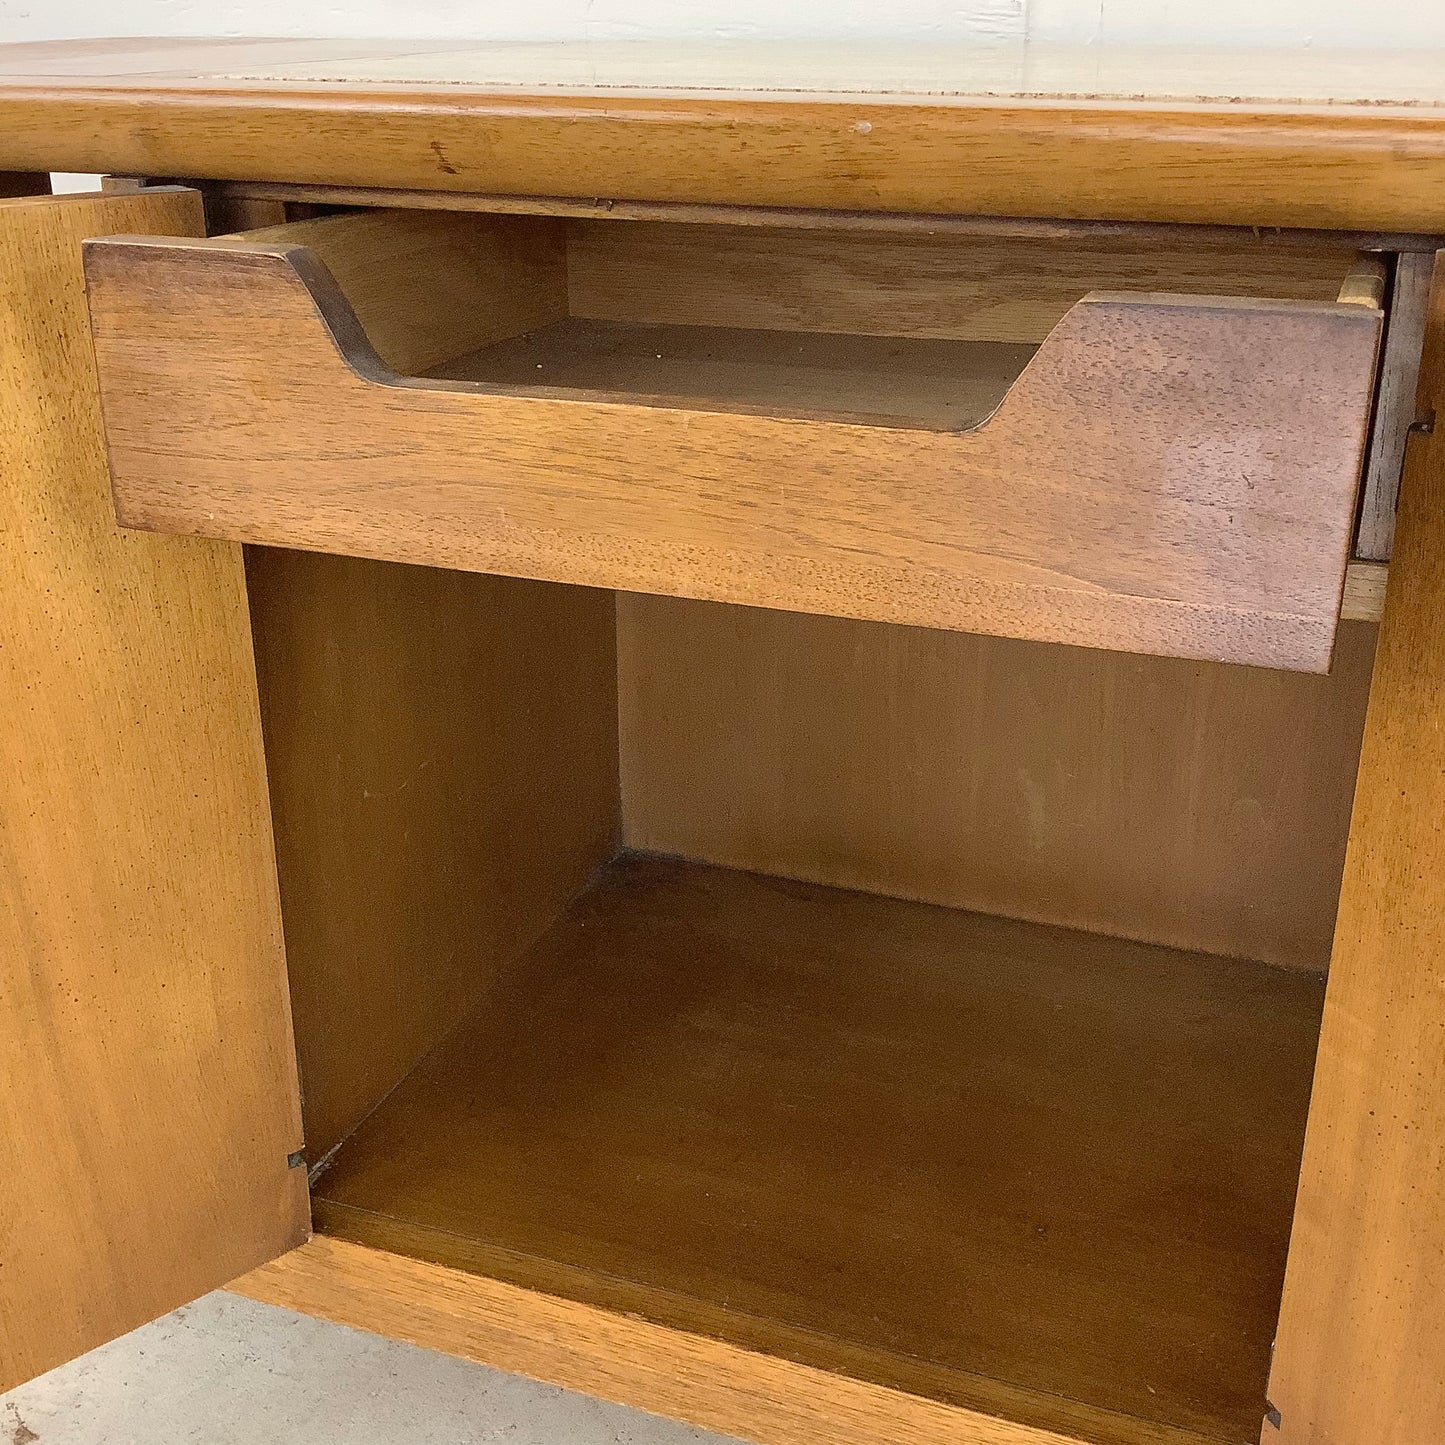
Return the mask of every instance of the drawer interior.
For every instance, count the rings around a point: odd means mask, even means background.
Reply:
[[[247,243],[307,247],[332,273],[384,363],[404,375],[490,386],[509,393],[605,395],[776,416],[833,416],[866,423],[948,431],[977,427],[995,410],[1052,329],[1090,292],[1174,293],[1333,304],[1358,272],[1361,256],[1346,242],[1263,233],[1224,243],[1165,233],[1143,239],[880,233],[747,226],[378,211],[327,216],[245,233]]]
[[[1129,655],[254,547],[247,564],[317,1230],[509,1281],[1096,1443],[1246,1441],[1259,1435],[1374,639],[1372,624],[1346,623],[1327,677]]]

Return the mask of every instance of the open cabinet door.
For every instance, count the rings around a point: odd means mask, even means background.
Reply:
[[[183,1302],[304,1240],[309,1224],[304,1168],[287,1165],[302,1142],[270,823],[240,547],[118,531],[111,506],[84,291],[80,241],[111,232],[202,234],[199,196],[171,191],[0,200],[0,1390],[15,1384]]]
[[[1421,425],[1410,436],[1356,792],[1282,1308],[1270,1380],[1271,1415],[1262,1438],[1278,1445],[1428,1445],[1445,1440],[1445,269],[1437,259],[1418,402]]]

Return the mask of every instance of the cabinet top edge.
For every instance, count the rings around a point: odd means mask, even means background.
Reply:
[[[121,39],[0,45],[0,168],[176,178],[765,207],[1380,231],[1445,232],[1445,51],[1206,50],[801,43],[528,42],[485,44],[431,40]]]

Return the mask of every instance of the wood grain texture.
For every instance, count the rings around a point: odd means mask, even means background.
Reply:
[[[1183,240],[1203,246],[1308,242],[1335,244],[1358,251],[1435,252],[1440,238],[1435,234],[1373,230],[1302,229],[1171,223],[829,209],[812,210],[801,207],[623,200],[613,198],[525,195],[254,181],[207,181],[199,184],[206,197],[220,202],[250,200],[274,203],[440,210],[592,220],[611,220],[830,232],[865,232],[871,235],[1007,237],[1034,241],[1069,240],[1173,244]]]
[[[1357,255],[1354,248],[1327,240],[1234,235],[1227,240],[1195,240],[1186,230],[1137,238],[1052,238],[936,235],[831,234],[825,231],[597,220],[568,223],[568,300],[572,316],[701,326],[776,327],[797,330],[1039,343],[1089,291],[1127,290],[1334,302]]]
[[[380,365],[341,295],[303,250],[162,241],[96,242],[87,255],[117,509],[128,525],[577,582],[1064,642],[1319,670],[1329,665],[1371,393],[1379,314],[1361,307],[1100,293],[1077,305],[1051,334],[988,424],[960,435],[657,406],[566,393],[502,394],[464,383],[402,381]]]
[[[916,337],[570,319],[493,344],[430,371],[431,376],[516,389],[538,385],[656,398],[706,408],[720,407],[813,418],[824,415],[881,425],[955,431],[983,423],[994,412],[1035,352],[1032,346]]]
[[[1125,1415],[1077,1401],[1044,1396],[1025,1387],[796,1328],[775,1317],[757,1320],[725,1304],[625,1280],[616,1280],[596,1272],[318,1198],[314,1202],[316,1235],[467,1273],[489,1283],[512,1284],[545,1297],[609,1311],[690,1337],[700,1337],[828,1373],[842,1384],[853,1380],[878,1384],[905,1399],[915,1397],[944,1404],[951,1412],[951,1429],[961,1431],[1004,1427],[1104,1445],[1220,1445],[1198,1432]],[[688,1419],[689,1415],[644,1400],[637,1406]],[[771,1437],[761,1436],[762,1445],[772,1445]],[[885,1430],[878,1440],[893,1440]]]
[[[304,1173],[286,1165],[300,1141],[300,1122],[260,730],[239,549],[215,543],[120,534],[111,513],[84,295],[80,240],[111,231],[192,232],[202,223],[198,196],[175,190],[127,196],[0,201],[0,691],[0,1073],[0,1390],[178,1305],[305,1238],[308,1220]]]
[[[210,187],[200,186],[206,217],[206,234],[211,235],[229,234],[279,226],[286,222],[286,203],[276,200],[240,195],[218,194]]]
[[[1366,726],[1285,1292],[1270,1386],[1271,1398],[1281,1414],[1280,1445],[1371,1445],[1445,1439],[1445,1108],[1445,774],[1440,735],[1445,711],[1445,433],[1413,434],[1406,455],[1390,581]],[[1432,407],[1445,406],[1445,285],[1436,283],[1430,303],[1421,397]]]
[[[1328,961],[1373,652],[1373,627],[1345,624],[1329,678],[1160,659],[625,594],[618,599],[620,728],[624,839],[632,847],[769,873],[1321,971]]]
[[[325,1156],[476,1003],[499,969],[539,935],[617,847],[615,628],[612,595],[587,589],[269,549],[250,549],[247,564],[290,979],[302,1082],[307,1156],[313,1164]]]
[[[623,1314],[377,1248],[318,1235],[304,1246],[232,1283],[230,1288],[246,1296],[658,1413],[690,1424],[773,1445],[1039,1445],[1079,1445],[1086,1437],[1021,1425]],[[1156,1437],[1139,1445],[1185,1445]]]
[[[1341,620],[1378,622],[1382,619],[1389,567],[1385,563],[1356,560],[1351,561],[1347,568],[1341,611]]]
[[[444,43],[297,42],[86,43],[47,51],[8,46],[0,55],[0,164],[9,167],[552,196],[970,214],[1445,231],[1445,113],[1437,103],[1389,106],[1390,71],[1403,65],[1413,78],[1399,93],[1439,102],[1438,65],[1427,55],[1353,57],[1360,104],[1311,104],[1292,73],[1320,56],[1285,56],[1283,78],[1250,101],[1240,56],[1228,52],[1211,76],[1178,75],[1169,55],[1145,54],[1112,78],[1124,98],[1184,89],[1166,99],[1111,99],[1107,60],[1095,46],[1078,47],[1061,77],[1035,98],[1010,95],[1009,74],[992,78],[978,97],[866,93],[842,82],[827,93],[760,94],[759,89],[684,93],[698,79],[674,53],[661,93],[589,85],[488,87],[448,75]],[[931,54],[935,70],[990,63],[986,46],[956,55]],[[386,81],[398,61],[429,51],[398,83]],[[1004,50],[1003,64],[1036,68],[1036,54]],[[968,90],[968,81],[952,78],[929,89]]]
[[[326,267],[347,298],[383,365],[406,376],[425,372],[468,351],[567,316],[565,247],[561,225],[546,219],[380,210],[360,214],[325,217],[247,232],[248,242],[307,247]]]
[[[1383,257],[1368,255],[1359,257],[1344,279],[1337,298],[1340,303],[1358,305],[1373,309],[1382,309],[1385,305],[1389,280],[1389,272]]]
[[[1398,492],[1409,429],[1416,420],[1424,417],[1417,404],[1417,390],[1434,260],[1433,254],[1402,254],[1396,260],[1387,325],[1382,351],[1379,385],[1355,547],[1356,554],[1365,559],[1388,560],[1391,554]]]
[[[551,1289],[561,1269],[591,1302],[786,1356],[807,1336],[803,1359],[890,1384],[900,1357],[905,1386],[1047,1429],[1084,1421],[1109,1439],[1108,1414],[1156,1425],[1236,1442],[1257,1428],[1284,1259],[1323,983],[1310,975],[632,854],[616,862],[483,1001],[481,1009],[359,1128],[314,1186],[321,1223],[339,1205],[425,1232],[432,1250],[481,1246],[484,1270]]]

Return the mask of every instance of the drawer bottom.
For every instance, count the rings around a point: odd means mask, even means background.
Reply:
[[[495,985],[478,1011],[371,1114],[314,1183],[316,1227],[327,1235],[555,1297],[588,1306],[623,1332],[643,1322],[734,1348],[718,1360],[761,1356],[839,1377],[839,1389],[878,1385],[952,1409],[917,1434],[890,1420],[875,1421],[872,1438],[1157,1442],[1253,1440],[1260,1426],[1324,985],[1307,973],[642,855],[624,853]],[[620,1334],[612,1378],[599,1381],[473,1334],[423,1341],[715,1426],[772,1438],[808,1438],[764,1420],[708,1409],[711,1385],[658,1397]],[[280,1262],[248,1288],[290,1304],[317,1307],[298,1284],[317,1264]],[[406,1333],[402,1324],[333,1305],[319,1311]]]

